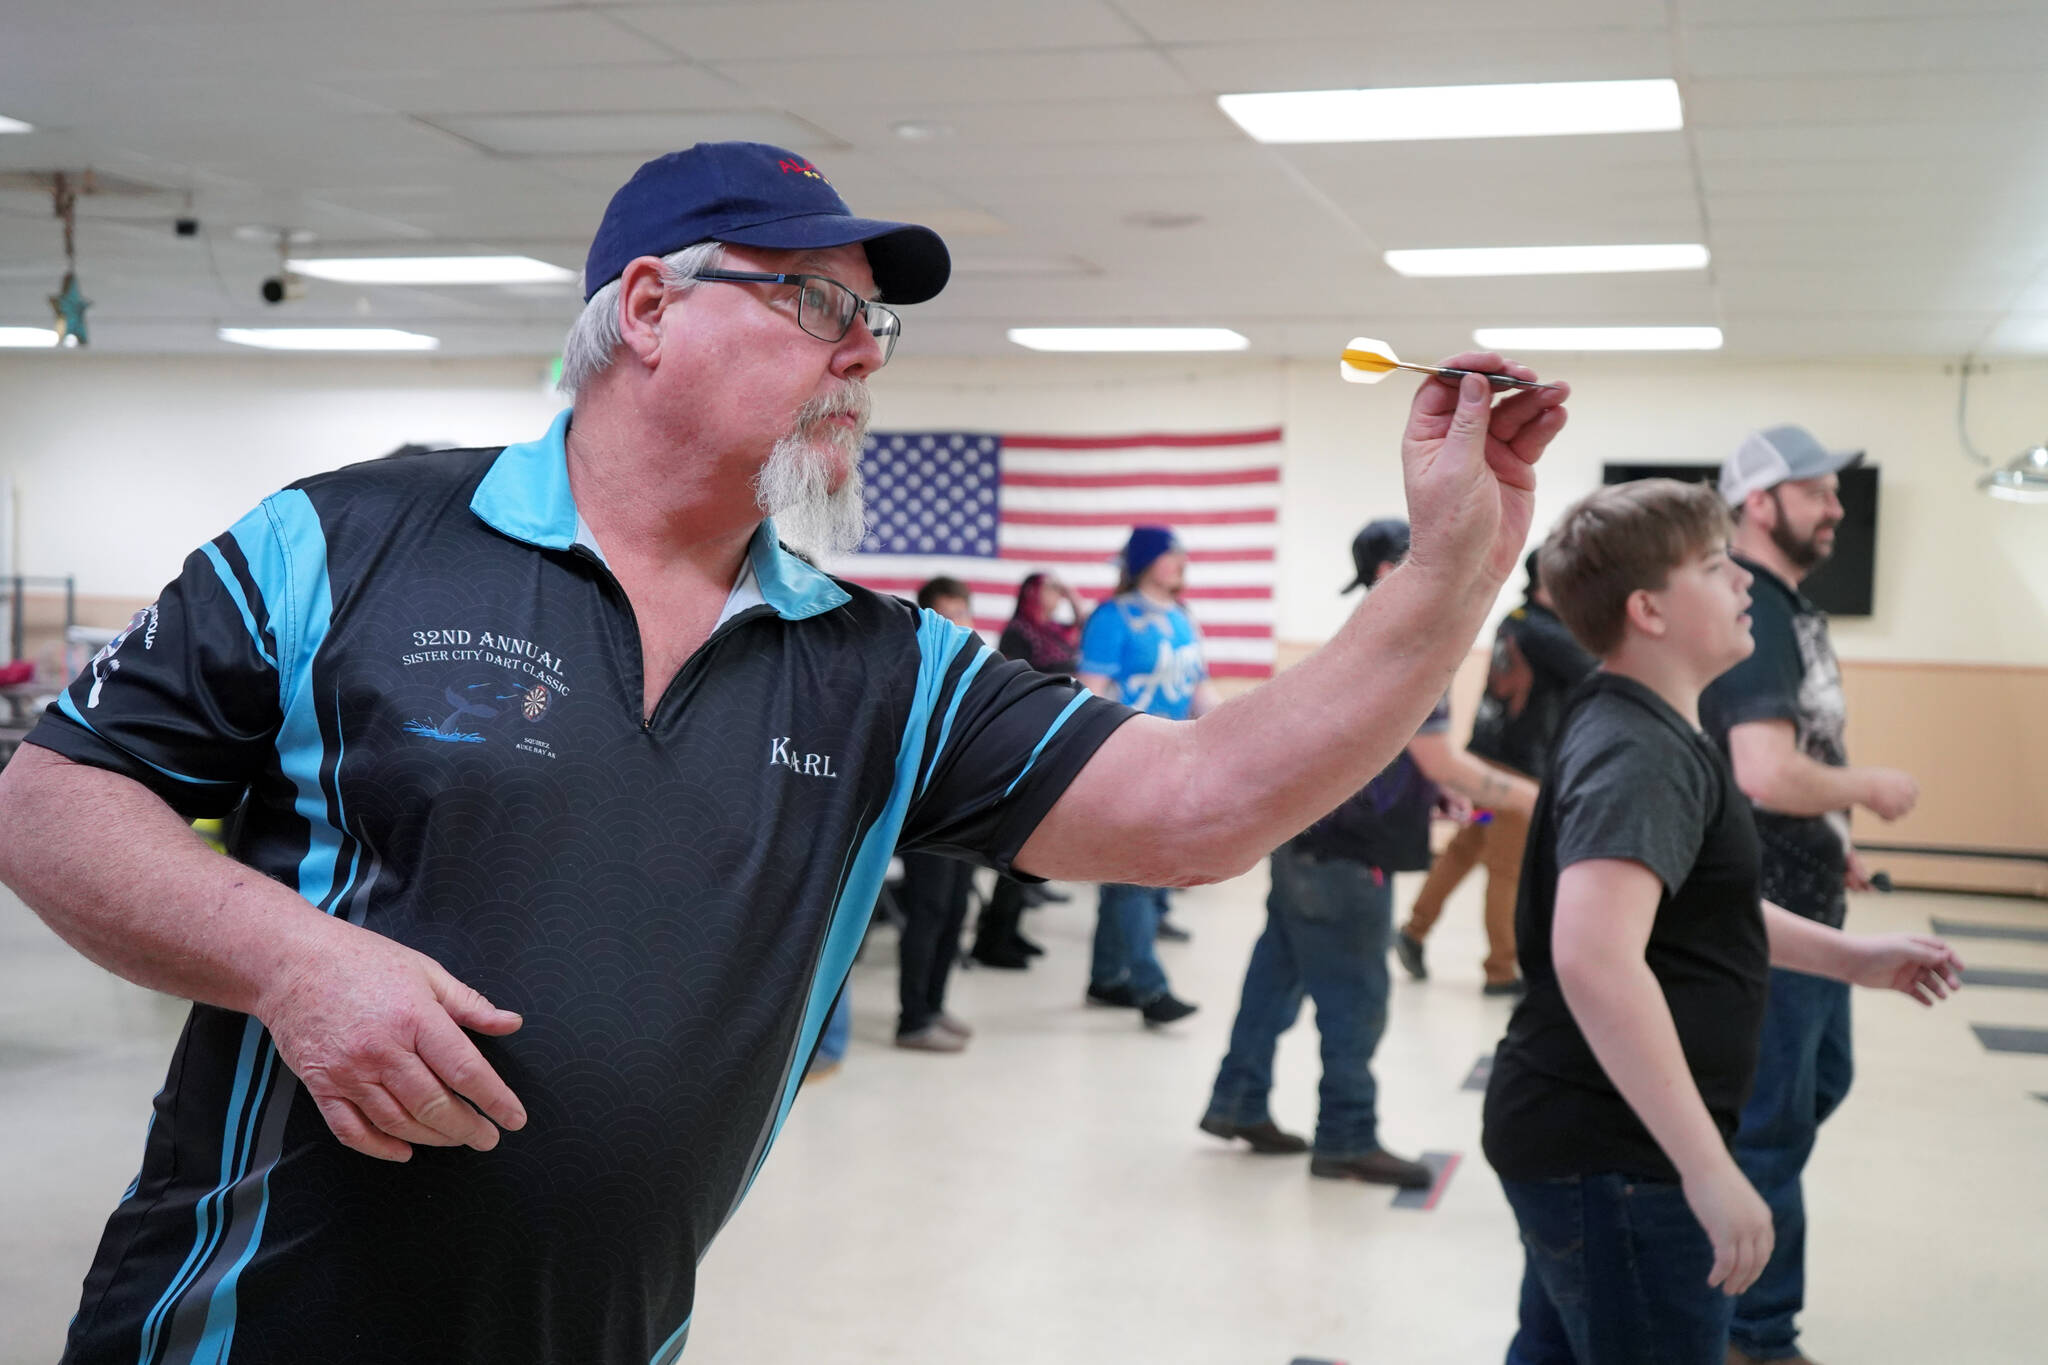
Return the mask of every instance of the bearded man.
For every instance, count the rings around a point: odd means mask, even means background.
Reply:
[[[1803,428],[1787,425],[1750,434],[1720,470],[1720,490],[1736,517],[1732,554],[1751,574],[1753,654],[1711,685],[1700,700],[1701,725],[1728,753],[1739,785],[1755,807],[1764,900],[1839,929],[1846,918],[1845,889],[1868,890],[1871,882],[1850,840],[1849,810],[1861,805],[1888,822],[1905,816],[1917,801],[1918,785],[1903,771],[1847,765],[1845,696],[1824,613],[1797,592],[1799,584],[1831,554],[1843,511],[1838,495],[1840,471],[1861,461],[1861,452],[1831,452]],[[1731,1330],[1731,1361],[1801,1361],[1795,1318],[1803,1304],[1805,1221],[1800,1178],[1820,1125],[1845,1097],[1853,1073],[1847,985],[1773,967],[1757,1077],[1733,1146],[1739,1165],[1774,1213],[1775,1249],[1764,1272],[1740,1298]]]

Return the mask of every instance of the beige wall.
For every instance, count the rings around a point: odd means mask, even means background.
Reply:
[[[0,357],[0,477],[15,485],[18,571],[77,574],[82,594],[123,598],[152,595],[190,550],[286,481],[422,440],[493,444],[538,433],[558,404],[541,386],[539,362],[257,356],[227,359],[19,353]],[[1884,468],[1875,617],[1836,625],[1844,658],[2048,665],[2048,509],[1996,503],[1977,493],[1954,433],[1955,382],[1937,360],[1786,365],[1681,357],[1548,359],[1542,367],[1574,380],[1573,422],[1546,462],[1536,529],[1596,482],[1604,459],[1715,461],[1751,427],[1799,420],[1832,444],[1865,446]],[[997,360],[901,359],[875,387],[878,426],[1088,432],[1285,425],[1288,441],[1277,612],[1282,641],[1319,642],[1343,620],[1348,538],[1365,519],[1401,510],[1397,442],[1408,390],[1400,380],[1372,389],[1340,384],[1330,364],[1231,357],[1172,360],[1019,356]],[[1973,429],[1980,447],[2003,456],[2048,434],[2048,363],[2011,361],[1976,383]]]

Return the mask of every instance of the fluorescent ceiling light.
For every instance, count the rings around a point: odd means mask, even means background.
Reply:
[[[33,131],[33,125],[0,115],[0,134],[25,134]]]
[[[1683,127],[1682,109],[1675,80],[1643,80],[1365,89],[1220,95],[1218,105],[1254,139],[1268,143],[1305,143],[1517,137],[1674,130]]]
[[[401,351],[433,350],[439,346],[439,338],[400,330],[375,328],[263,328],[259,329],[222,327],[218,332],[219,339],[242,345],[276,350]]]
[[[1070,328],[1011,328],[1007,334],[1011,341],[1032,350],[1072,352],[1154,352],[1235,351],[1248,349],[1248,339],[1233,330],[1221,328],[1074,327]]]
[[[1697,244],[1645,245],[1411,249],[1385,251],[1386,264],[1400,275],[1416,277],[1504,276],[1690,270],[1704,269],[1710,259],[1707,247]]]
[[[1568,351],[1635,350],[1720,350],[1724,340],[1719,327],[1685,327],[1537,327],[1476,329],[1473,335],[1479,346],[1506,351],[1564,350]]]
[[[424,257],[292,259],[286,268],[312,278],[358,284],[389,285],[445,285],[557,283],[574,281],[578,276],[573,271],[525,256],[442,256]]]
[[[58,346],[59,336],[53,329],[31,327],[7,326],[0,328],[0,348],[46,348]]]

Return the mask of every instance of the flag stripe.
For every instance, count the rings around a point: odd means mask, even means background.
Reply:
[[[1016,487],[1006,478],[1000,492],[1001,518],[1005,524],[1018,524],[1022,514],[1053,514],[1063,525],[1079,514],[1106,512],[1119,519],[1119,524],[1127,527],[1132,504],[1148,507],[1167,523],[1185,522],[1195,515],[1244,509],[1278,509],[1280,489],[1278,483],[1175,487],[1105,488]]]
[[[1006,447],[1001,453],[1002,475],[1059,476],[1116,476],[1150,474],[1171,475],[1228,473],[1277,465],[1281,454],[1280,448],[1235,446],[1206,449],[1170,449],[1143,447],[1124,450],[1013,450]]]
[[[1275,560],[1274,550],[1270,546],[1232,549],[1187,549],[1190,564],[1209,566],[1224,564],[1270,563]],[[1088,549],[1049,549],[1031,550],[1005,546],[1001,558],[1017,560],[1034,560],[1046,563],[1072,564],[1076,563],[1097,564],[1106,562],[1104,554]]]
[[[1274,427],[1254,431],[1230,433],[1150,433],[1111,437],[1087,437],[1036,435],[1006,435],[1002,438],[1005,449],[1032,450],[1119,450],[1139,447],[1198,448],[1233,445],[1277,444],[1282,439],[1282,428]]]
[[[1170,524],[1177,529],[1182,526],[1214,526],[1277,522],[1277,509],[1269,507],[1210,511],[1176,512],[1153,508],[1137,511],[1098,513],[1069,513],[1026,511],[1003,512],[1002,525],[1039,526],[1079,526],[1114,527],[1126,531],[1134,525]]]
[[[1002,486],[1005,491],[1020,488],[1096,489],[1101,488],[1230,486],[1280,482],[1279,467],[1209,471],[1159,471],[1124,473],[1082,474],[1042,473],[1019,471],[1005,473]]]

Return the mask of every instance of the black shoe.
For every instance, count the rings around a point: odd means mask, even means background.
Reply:
[[[1396,933],[1393,946],[1398,960],[1411,977],[1416,980],[1425,980],[1429,977],[1424,956],[1424,946],[1421,940],[1415,938],[1403,930]]]
[[[1044,885],[1037,888],[1039,898],[1042,903],[1068,903],[1072,901],[1073,897],[1071,893],[1057,890],[1049,885]]]
[[[1141,1009],[1143,1005],[1127,982],[1104,986],[1091,982],[1086,991],[1085,1000],[1088,1005],[1115,1008]]]
[[[1376,1149],[1369,1154],[1351,1157],[1312,1157],[1309,1174],[1317,1178],[1344,1179],[1416,1189],[1429,1188],[1436,1178],[1425,1164],[1401,1158],[1383,1149]]]
[[[1286,1132],[1269,1120],[1256,1125],[1237,1125],[1224,1120],[1204,1115],[1198,1126],[1202,1131],[1225,1140],[1242,1139],[1248,1143],[1252,1152],[1263,1155],[1298,1154],[1308,1150],[1310,1144],[1302,1137]]]
[[[1172,942],[1189,942],[1192,937],[1191,932],[1162,917],[1157,924],[1155,933],[1158,940]]]
[[[1039,945],[1020,934],[1012,935],[1009,946],[1026,957],[1036,957],[1044,954],[1045,950]]]
[[[983,950],[979,946],[969,955],[972,961],[980,965],[1001,970],[1023,970],[1029,967],[1030,957],[1008,945],[1001,948]]]
[[[1526,993],[1526,982],[1518,977],[1507,982],[1486,982],[1482,988],[1482,995],[1490,997],[1520,997]]]
[[[1176,998],[1166,991],[1142,1006],[1143,1019],[1147,1026],[1158,1026],[1173,1023],[1191,1015],[1199,1009],[1196,1004]]]

